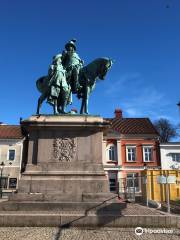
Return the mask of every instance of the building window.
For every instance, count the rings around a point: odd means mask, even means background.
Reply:
[[[115,146],[113,145],[109,147],[109,160],[115,161]]]
[[[17,178],[9,178],[9,188],[14,189],[16,189],[17,182]]]
[[[127,188],[134,189],[135,192],[139,192],[140,191],[139,182],[139,174],[137,173],[127,173]]]
[[[136,147],[131,147],[133,146],[129,147],[126,147],[126,157],[127,161],[132,162],[136,161]]]
[[[180,153],[171,153],[172,159],[172,161],[179,162],[180,162]]]
[[[12,161],[15,160],[15,149],[10,149],[8,153],[8,160]]]
[[[117,147],[113,144],[109,145],[108,144],[107,151],[107,161],[117,161]]]
[[[144,162],[149,162],[153,160],[152,155],[153,157],[153,151],[152,147],[143,147],[143,152]]]
[[[0,180],[2,190],[3,189],[7,189],[8,182],[8,178],[6,177],[2,177]]]
[[[110,191],[111,192],[115,192],[116,190],[116,179],[110,178],[109,177]]]
[[[113,193],[117,192],[117,173],[113,172],[110,172],[108,173],[109,181],[110,192],[115,192]]]

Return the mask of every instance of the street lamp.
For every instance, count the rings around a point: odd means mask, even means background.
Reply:
[[[2,187],[2,176],[3,170],[5,165],[4,162],[1,162],[0,167],[1,174],[0,177],[0,197],[1,199],[3,194]]]
[[[144,163],[144,170],[146,170],[146,176],[144,177],[146,188],[146,206],[149,207],[148,202],[148,179],[147,172],[148,166],[147,168],[147,163]]]

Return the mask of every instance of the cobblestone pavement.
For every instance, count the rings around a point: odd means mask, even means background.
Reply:
[[[162,211],[152,208],[147,207],[139,204],[133,203],[127,203],[126,207],[120,210],[118,214],[118,211],[116,211],[117,214],[124,215],[166,215],[166,212]],[[16,213],[23,214],[44,214],[67,214],[67,211],[58,211],[57,208],[54,212],[53,210],[51,211],[30,211],[0,211],[0,214],[18,214]],[[79,211],[68,211],[68,214],[82,214],[85,212]],[[97,211],[91,211],[87,214],[92,214],[96,212]]]
[[[147,207],[139,204],[133,203],[128,203],[126,206],[126,208],[122,209],[121,212],[122,215],[162,215],[166,214],[165,212],[157,210],[157,209]]]
[[[29,227],[19,228],[21,227],[14,228],[10,227],[6,228],[2,227],[0,230],[0,239],[3,240],[135,240],[163,240],[180,240],[180,230],[176,229],[167,229],[173,231],[173,233],[144,233],[139,236],[135,234],[135,229],[131,228],[112,228],[82,229],[78,228],[62,229],[46,227],[47,228],[37,227]],[[155,230],[154,228],[150,230]]]

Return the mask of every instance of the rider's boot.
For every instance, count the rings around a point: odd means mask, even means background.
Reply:
[[[62,105],[61,113],[62,112],[64,114],[66,114],[67,113],[65,109],[66,109],[67,101],[66,99]]]

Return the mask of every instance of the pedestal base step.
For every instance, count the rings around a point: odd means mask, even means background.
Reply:
[[[93,214],[89,215],[77,214],[67,214],[48,213],[44,214],[36,212],[36,214],[27,212],[21,213],[8,213],[0,212],[0,226],[3,227],[58,227],[62,228],[75,227],[140,227],[138,226],[144,227],[177,228],[180,226],[180,218],[172,215],[162,216],[149,216],[145,215],[141,216],[142,215],[127,216],[108,214]]]
[[[15,212],[24,211],[29,212],[29,213],[33,211],[36,212],[44,212],[51,211],[52,213],[69,212],[67,213],[76,212],[80,212],[84,214],[95,213],[101,214],[104,213],[110,212],[114,214],[120,214],[121,210],[125,208],[127,203],[123,202],[123,203],[117,201],[116,203],[106,202],[71,202],[67,203],[63,202],[34,202],[30,201],[22,202],[6,201],[8,202],[2,202],[0,205],[0,211],[8,211]]]
[[[58,202],[101,202],[105,201],[112,202],[116,202],[118,197],[117,194],[109,193],[92,193],[72,194],[68,194],[60,192],[58,194],[57,190],[56,192],[52,192],[47,194],[41,193],[18,193],[11,196],[9,198],[10,201],[22,202],[23,201],[40,201]]]

